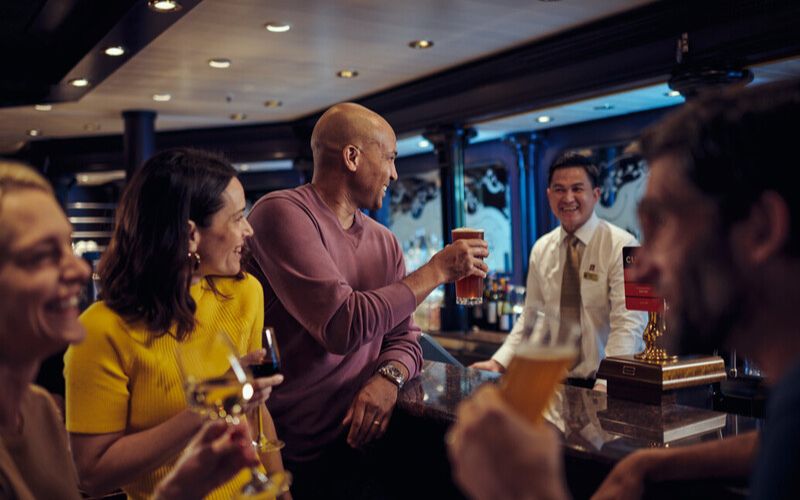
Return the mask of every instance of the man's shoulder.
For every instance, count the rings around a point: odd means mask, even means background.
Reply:
[[[635,236],[628,231],[604,219],[599,219],[598,225],[596,231],[601,237],[609,240],[615,244],[626,245],[638,245],[638,241]]]
[[[559,225],[547,233],[538,238],[534,244],[532,251],[536,253],[540,252],[545,251],[551,246],[558,243],[559,238],[561,230],[561,226]]]
[[[259,198],[253,206],[253,211],[258,207],[278,205],[288,202],[304,206],[308,205],[310,196],[308,185],[304,185],[293,188],[280,190],[269,193]]]

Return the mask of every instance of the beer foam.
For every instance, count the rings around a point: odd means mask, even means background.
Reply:
[[[466,232],[483,232],[483,229],[470,228],[466,227],[461,227],[463,228],[457,228],[452,230],[453,233]]]
[[[573,358],[578,355],[578,351],[577,347],[571,346],[539,346],[531,344],[523,344],[518,347],[514,355],[528,358],[541,359],[556,359]]]

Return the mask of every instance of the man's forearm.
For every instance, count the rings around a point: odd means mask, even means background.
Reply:
[[[414,272],[405,277],[402,281],[410,288],[415,297],[417,305],[423,302],[424,300],[433,290],[444,282],[444,276],[440,273],[436,267],[428,264],[421,267]]]
[[[648,450],[651,455],[646,477],[654,481],[683,480],[703,478],[742,477],[746,476],[750,473],[755,457],[758,441],[758,432],[753,431],[748,433],[726,439],[667,450]]]

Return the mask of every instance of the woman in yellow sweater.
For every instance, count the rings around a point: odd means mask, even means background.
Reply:
[[[232,166],[220,157],[197,150],[181,149],[162,152],[151,158],[134,174],[121,199],[113,238],[99,265],[102,299],[84,312],[79,319],[89,333],[82,344],[70,347],[65,356],[66,421],[82,486],[93,495],[121,487],[132,498],[149,498],[158,482],[168,474],[179,452],[202,424],[202,419],[187,408],[176,355],[183,344],[204,343],[223,331],[249,363],[258,362],[262,356],[260,334],[263,323],[263,293],[257,280],[241,271],[241,257],[245,239],[253,233],[244,216],[246,196]],[[209,498],[233,498],[249,479],[249,472],[244,471],[212,493]],[[256,379],[257,401],[263,403],[277,378]],[[278,452],[262,456],[269,471],[284,469]],[[263,411],[268,435],[274,436],[274,427],[268,413]]]
[[[71,247],[71,226],[54,198],[50,185],[38,173],[23,165],[0,161],[0,295],[3,299],[0,303],[0,498],[33,499],[79,499],[76,474],[68,448],[66,435],[59,410],[47,392],[31,383],[43,359],[60,350],[67,344],[81,341],[87,333],[78,321],[78,297],[89,276],[89,268],[83,260],[73,255]],[[243,467],[258,463],[246,428],[207,423],[182,456],[179,463],[156,490],[155,498],[199,498],[231,477]]]

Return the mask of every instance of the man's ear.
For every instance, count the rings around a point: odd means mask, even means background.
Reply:
[[[790,211],[785,199],[773,190],[763,193],[757,202],[753,205],[747,218],[741,224],[740,243],[746,253],[745,258],[753,264],[760,264],[781,253],[786,245],[789,237],[791,222]]]
[[[352,172],[356,172],[358,168],[358,163],[359,159],[360,151],[355,145],[349,144],[343,148],[342,153],[343,160],[345,165],[348,170]]]
[[[188,247],[190,253],[197,252],[199,247],[200,239],[200,234],[194,221],[190,220],[188,222],[189,229],[188,233],[189,237],[189,243]]]

